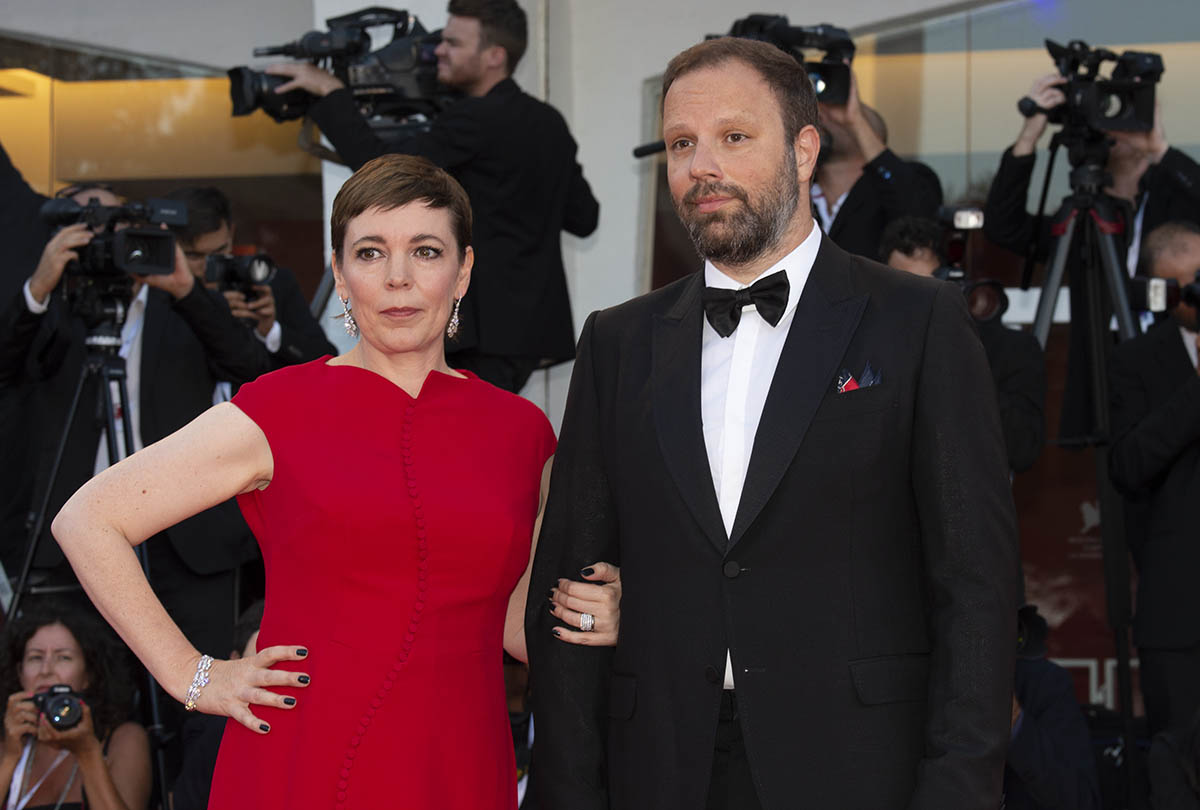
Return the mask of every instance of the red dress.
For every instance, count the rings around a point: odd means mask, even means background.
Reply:
[[[230,720],[221,746],[209,807],[263,810],[417,808],[489,810],[516,807],[515,766],[502,676],[502,634],[508,598],[527,564],[543,466],[554,451],[554,432],[537,406],[479,380],[431,372],[416,399],[383,377],[355,366],[329,366],[323,359],[275,372],[243,387],[232,401],[263,430],[271,446],[275,472],[268,488],[239,497],[239,504],[262,549],[266,570],[266,609],[257,648],[283,644],[308,647],[308,659],[279,666],[312,675],[308,688],[276,690],[299,700],[294,710],[251,707],[272,729],[261,736]]]

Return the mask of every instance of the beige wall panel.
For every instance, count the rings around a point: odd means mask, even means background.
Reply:
[[[51,79],[36,73],[22,69],[0,70],[0,140],[15,166],[19,167],[27,182],[41,193],[49,194],[52,186],[51,119]]]

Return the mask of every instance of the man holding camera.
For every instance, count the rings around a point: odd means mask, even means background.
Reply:
[[[1110,457],[1110,473],[1115,486],[1125,495],[1136,526],[1129,534],[1130,548],[1140,575],[1133,629],[1140,660],[1140,676],[1149,733],[1187,728],[1200,706],[1200,600],[1194,579],[1200,567],[1200,545],[1197,541],[1197,506],[1200,502],[1200,370],[1197,347],[1197,308],[1181,302],[1168,317],[1159,321],[1148,332],[1115,348],[1110,365],[1110,393],[1113,442]],[[1200,261],[1200,225],[1181,220],[1160,225],[1142,241],[1142,265],[1157,277],[1196,287]]]
[[[451,173],[466,189],[474,209],[476,262],[471,289],[462,302],[462,331],[447,356],[451,366],[471,370],[487,381],[516,393],[537,367],[573,359],[575,339],[560,246],[560,231],[586,237],[597,227],[599,207],[575,159],[576,145],[558,111],[523,92],[510,77],[526,47],[526,14],[514,0],[450,0],[448,21],[437,50],[439,82],[466,95],[435,119],[429,132],[398,141],[382,142],[359,113],[349,90],[335,77],[306,63],[274,65],[267,72],[292,78],[275,92],[303,89],[321,98],[308,112],[352,169],[377,156],[392,151],[424,156]]]
[[[250,325],[255,335],[269,351],[272,370],[338,353],[314,318],[293,273],[285,267],[278,267],[268,283],[221,290],[234,317]],[[172,192],[167,196],[188,206],[188,224],[172,228],[193,275],[203,284],[206,280],[206,267],[211,256],[224,257],[232,255],[233,243],[232,205],[226,195],[215,187],[185,187]]]
[[[851,73],[849,97],[843,106],[820,102],[819,109],[822,148],[812,192],[814,216],[831,239],[844,250],[874,259],[878,254],[881,235],[888,223],[902,216],[934,217],[942,201],[942,191],[939,179],[932,169],[922,163],[904,161],[888,148],[886,124],[878,112],[860,101],[856,77]]]
[[[15,462],[33,483],[31,498],[14,506],[27,515],[49,492],[47,518],[34,561],[40,583],[55,585],[75,583],[49,530],[49,521],[69,496],[93,475],[109,465],[103,399],[112,396],[117,423],[116,442],[121,453],[132,453],[185,425],[212,404],[214,386],[219,378],[245,382],[268,370],[267,350],[233,316],[221,295],[197,282],[177,247],[170,274],[135,276],[130,290],[111,266],[95,266],[96,258],[80,264],[80,252],[95,236],[84,222],[63,227],[47,243],[35,271],[7,303],[0,318],[0,381],[6,389],[24,389],[28,394],[18,427],[29,438],[26,454]],[[154,587],[187,635],[202,649],[224,650],[233,624],[236,567],[253,556],[256,546],[232,500],[169,529],[166,540],[147,545]],[[105,392],[97,375],[80,392],[76,415],[69,426],[66,418],[90,350],[84,342],[90,329],[64,296],[52,295],[68,270],[90,285],[127,289],[111,297],[125,308],[118,353],[124,360],[129,413],[123,413],[115,389]],[[18,561],[24,557],[28,534],[12,532],[4,538],[7,562]],[[121,200],[107,190],[84,189],[87,202],[102,206],[120,206]],[[51,482],[51,469],[64,429],[67,433],[59,475]],[[134,446],[124,447],[123,426],[128,418]]]
[[[1118,235],[1129,274],[1133,275],[1138,266],[1139,247],[1142,235],[1171,220],[1200,221],[1200,166],[1180,150],[1170,147],[1166,139],[1160,106],[1156,105],[1153,127],[1149,132],[1110,131],[1106,133],[1111,140],[1106,169],[1111,176],[1111,183],[1104,192],[1130,208],[1123,235]],[[1066,100],[1062,87],[1068,80],[1057,72],[1040,78],[1033,83],[1028,97],[1043,111],[1024,119],[1018,138],[1004,154],[989,193],[985,209],[984,232],[992,242],[1023,255],[1032,243],[1049,230],[1050,221],[1039,222],[1026,211],[1026,200],[1035,161],[1035,149],[1049,122],[1046,112],[1062,105]],[[1049,239],[1041,239],[1043,252],[1049,249]]]

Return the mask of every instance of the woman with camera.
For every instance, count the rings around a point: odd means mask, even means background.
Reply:
[[[556,436],[544,414],[534,404],[447,365],[444,342],[460,329],[457,303],[466,294],[473,262],[470,204],[462,188],[449,174],[424,159],[392,153],[365,164],[338,192],[331,217],[333,270],[348,332],[362,337],[348,353],[268,373],[180,430],[95,477],[70,499],[52,529],[92,600],[165,689],[189,709],[228,716],[208,806],[269,809],[423,807],[516,810],[516,775],[503,680],[502,651],[525,661],[524,617],[532,548],[546,496]],[[256,655],[217,661],[192,646],[164,611],[135,561],[131,547],[194,513],[235,496],[262,549],[266,572],[266,603]],[[616,569],[600,563],[562,575],[593,582],[561,581],[549,592],[532,594],[564,623],[552,631],[562,641],[596,646],[616,643],[620,592]]]
[[[128,719],[131,712],[131,680],[122,650],[107,627],[78,608],[56,605],[37,605],[10,623],[4,632],[0,656],[0,678],[7,700],[4,721],[3,753],[0,757],[0,785],[8,785],[6,810],[142,810],[147,806],[152,782],[148,737],[144,728]]]

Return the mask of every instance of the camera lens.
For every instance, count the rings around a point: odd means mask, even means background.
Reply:
[[[814,72],[810,72],[809,77],[817,96],[824,94],[827,88],[827,84],[825,78],[820,73]]]

